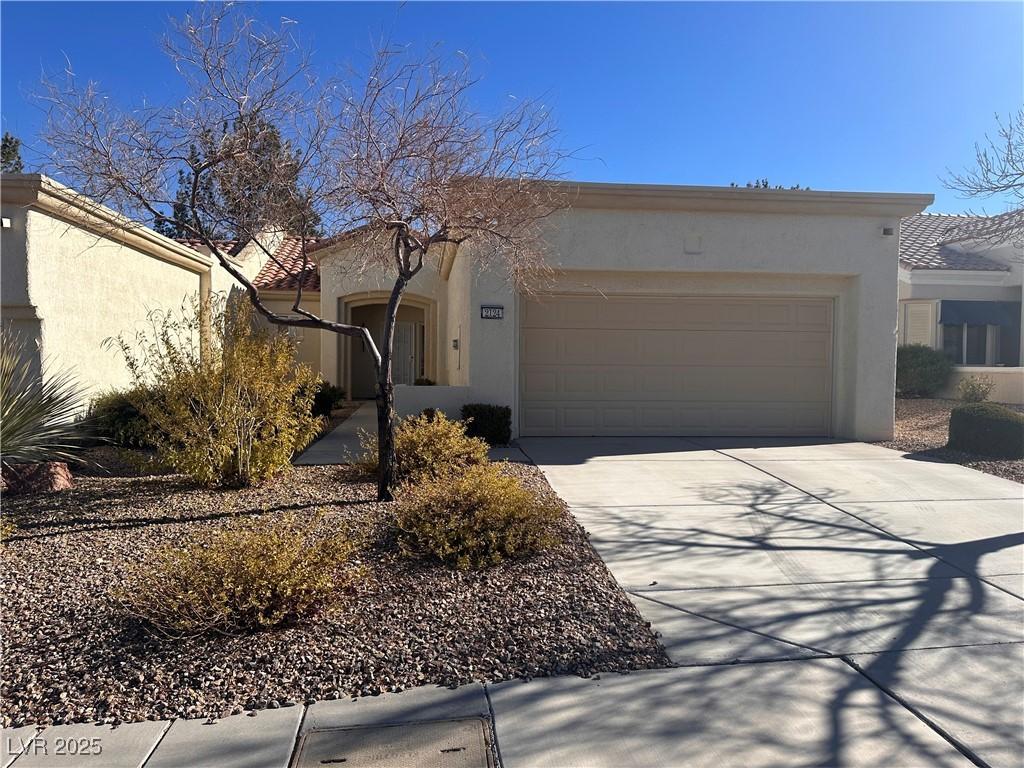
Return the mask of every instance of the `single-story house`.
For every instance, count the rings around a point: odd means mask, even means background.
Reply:
[[[966,376],[988,375],[996,385],[990,399],[1000,402],[1024,404],[1024,328],[1022,314],[1024,246],[1014,235],[1024,230],[1024,209],[993,217],[920,213],[904,219],[901,230],[899,269],[899,340],[901,344],[922,344],[945,351],[957,365],[946,395],[952,395],[958,382]]]
[[[931,195],[582,183],[572,185],[572,207],[550,218],[548,263],[556,270],[552,282],[531,295],[516,295],[500,271],[477,268],[470,247],[446,250],[411,282],[401,305],[396,332],[396,403],[403,415],[431,405],[456,414],[464,402],[511,405],[516,435],[828,435],[873,441],[892,436],[900,221],[931,204]],[[86,357],[102,355],[101,340],[134,324],[149,309],[192,285],[218,290],[225,281],[202,248],[136,229],[123,236],[89,234],[103,249],[65,240],[59,223],[69,218],[39,203],[57,185],[39,176],[19,178],[21,187],[39,188],[8,203],[8,179],[4,183],[4,270],[3,309],[6,321],[10,300],[41,329],[43,349],[56,352],[92,372]],[[344,239],[306,244],[319,269],[299,273],[301,242],[277,235],[271,262],[233,246],[265,297],[286,313],[301,280],[306,306],[327,319],[362,324],[378,335],[391,281],[387,274],[353,273]],[[369,360],[358,341],[324,332],[296,329],[301,357],[356,398],[373,396]],[[21,279],[8,298],[8,252],[15,254],[11,274]],[[104,371],[101,383],[114,386],[116,375]],[[50,332],[67,338],[49,344]]]

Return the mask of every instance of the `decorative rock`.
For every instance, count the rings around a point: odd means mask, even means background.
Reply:
[[[45,463],[4,465],[2,469],[2,477],[6,494],[31,494],[63,491],[73,487],[72,476],[67,464],[63,462],[43,462]]]

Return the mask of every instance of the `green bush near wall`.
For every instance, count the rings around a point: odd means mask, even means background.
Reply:
[[[948,447],[960,451],[999,458],[1017,459],[1024,458],[1024,414],[993,403],[974,403],[957,406],[953,409],[950,417]]]
[[[461,419],[468,424],[466,431],[469,436],[483,438],[491,445],[507,445],[511,438],[511,407],[487,404],[465,404],[461,410]]]
[[[896,393],[904,397],[932,397],[945,387],[952,373],[953,365],[948,356],[943,352],[921,344],[898,346],[896,364]]]

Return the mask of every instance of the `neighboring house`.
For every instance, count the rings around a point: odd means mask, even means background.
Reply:
[[[933,214],[918,214],[904,219],[901,230],[899,282],[899,340],[901,344],[920,343],[946,352],[958,365],[946,394],[952,396],[957,382],[968,375],[987,375],[997,383],[991,399],[1001,402],[1024,403],[1024,333],[1022,329],[1022,273],[1024,269],[1024,250],[1013,234],[1024,230],[1024,210],[993,217]]]
[[[128,338],[147,327],[147,319],[153,310],[178,310],[189,297],[237,289],[234,279],[207,255],[128,220],[42,175],[4,174],[0,183],[2,202],[2,241],[0,245],[0,310],[4,326],[29,342],[37,367],[44,363],[74,369],[90,395],[129,384],[131,379],[120,352],[105,341],[124,333]],[[240,269],[253,276],[265,262],[256,247],[239,248],[233,257]]]
[[[511,405],[516,435],[829,435],[869,440],[892,436],[899,220],[923,210],[933,197],[918,195],[611,184],[575,184],[571,208],[552,217],[548,234],[553,281],[531,296],[516,295],[500,272],[477,268],[470,250],[445,250],[412,281],[402,303],[396,328],[394,372],[397,408],[405,415],[431,405],[455,413],[467,401]],[[379,339],[391,278],[385,273],[356,273],[345,240],[311,241],[306,250],[320,268],[300,274],[301,243],[286,237],[273,246],[273,258],[261,264],[254,281],[277,311],[289,312],[297,282],[304,286],[304,305],[328,319],[363,324]],[[373,396],[372,367],[359,341],[325,332],[299,330],[300,355],[356,398]],[[115,294],[101,292],[91,311],[124,298],[129,281]],[[425,377],[437,386],[414,386]]]

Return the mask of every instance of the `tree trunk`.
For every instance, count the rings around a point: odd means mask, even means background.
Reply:
[[[387,304],[383,337],[380,351],[381,363],[378,370],[377,391],[378,455],[378,501],[393,501],[394,477],[396,458],[394,440],[395,415],[394,404],[394,388],[392,378],[392,357],[395,322],[402,295],[407,282],[405,278],[400,276],[396,281]]]

